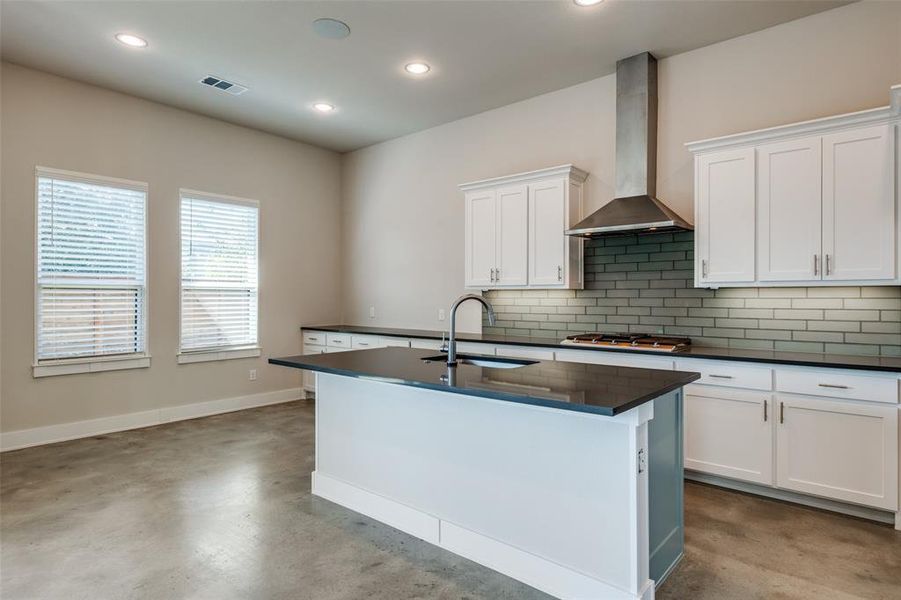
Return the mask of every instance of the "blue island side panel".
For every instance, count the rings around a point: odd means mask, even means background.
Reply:
[[[654,400],[654,417],[648,423],[648,466],[650,578],[659,586],[672,571],[683,555],[684,541],[683,426],[683,393],[681,389],[669,393]]]

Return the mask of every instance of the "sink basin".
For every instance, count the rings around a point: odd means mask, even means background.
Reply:
[[[519,368],[537,363],[539,361],[508,358],[499,358],[486,356],[457,354],[457,363],[489,368],[498,368],[502,369]],[[433,362],[446,363],[447,359],[446,353],[441,355],[431,356],[420,359],[427,362]]]

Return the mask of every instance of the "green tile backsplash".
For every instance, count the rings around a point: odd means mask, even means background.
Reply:
[[[585,251],[585,290],[491,290],[485,296],[494,306],[498,317],[494,328],[483,322],[483,332],[562,339],[566,335],[583,332],[646,332],[690,336],[694,345],[823,353],[901,356],[901,286],[844,287],[804,287],[699,289],[693,287],[693,232],[686,233],[612,237],[588,241]]]

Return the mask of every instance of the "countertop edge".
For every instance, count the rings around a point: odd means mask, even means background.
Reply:
[[[858,364],[854,362],[845,362],[841,355],[824,354],[822,359],[803,359],[784,357],[766,357],[749,355],[729,356],[718,353],[716,348],[695,347],[686,352],[661,353],[656,351],[590,347],[591,346],[565,346],[558,342],[550,340],[546,342],[532,338],[512,339],[505,339],[501,336],[485,336],[481,334],[457,333],[457,341],[491,344],[604,352],[649,356],[775,364],[821,368],[831,368],[901,374],[901,366],[870,364]],[[300,326],[301,330],[408,338],[441,340],[441,334],[420,330],[405,330],[398,328],[344,325]],[[741,349],[727,349],[731,352],[741,353]],[[872,356],[874,360],[893,357]],[[748,350],[747,352],[771,352],[764,350]],[[372,331],[384,328],[385,332]],[[849,355],[848,359],[857,358]]]
[[[700,378],[700,374],[684,372],[683,380],[662,386],[652,394],[646,394],[614,408],[568,403],[553,400],[494,391],[480,390],[476,388],[458,388],[424,381],[402,380],[374,375],[352,370],[326,367],[302,360],[304,355],[289,357],[267,359],[270,364],[365,380],[380,383],[410,387],[453,394],[471,396],[494,400],[610,417],[619,415],[661,396],[681,388]]]

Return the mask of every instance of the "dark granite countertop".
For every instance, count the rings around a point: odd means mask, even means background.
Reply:
[[[608,416],[617,415],[685,385],[699,378],[697,373],[584,364],[553,361],[532,361],[526,366],[515,368],[488,368],[460,363],[451,369],[442,361],[425,361],[421,359],[437,355],[434,350],[390,347],[268,359],[272,364],[420,388]],[[511,359],[491,358],[503,362],[516,362]]]
[[[458,341],[465,341],[512,345],[585,350],[604,352],[618,352],[664,356],[785,364],[801,366],[840,368],[901,373],[901,357],[862,356],[737,349],[694,346],[685,351],[673,353],[585,346],[561,346],[559,340],[544,338],[458,333],[457,337]],[[308,330],[428,339],[441,339],[443,333],[439,331],[348,325],[313,325],[301,327]]]

